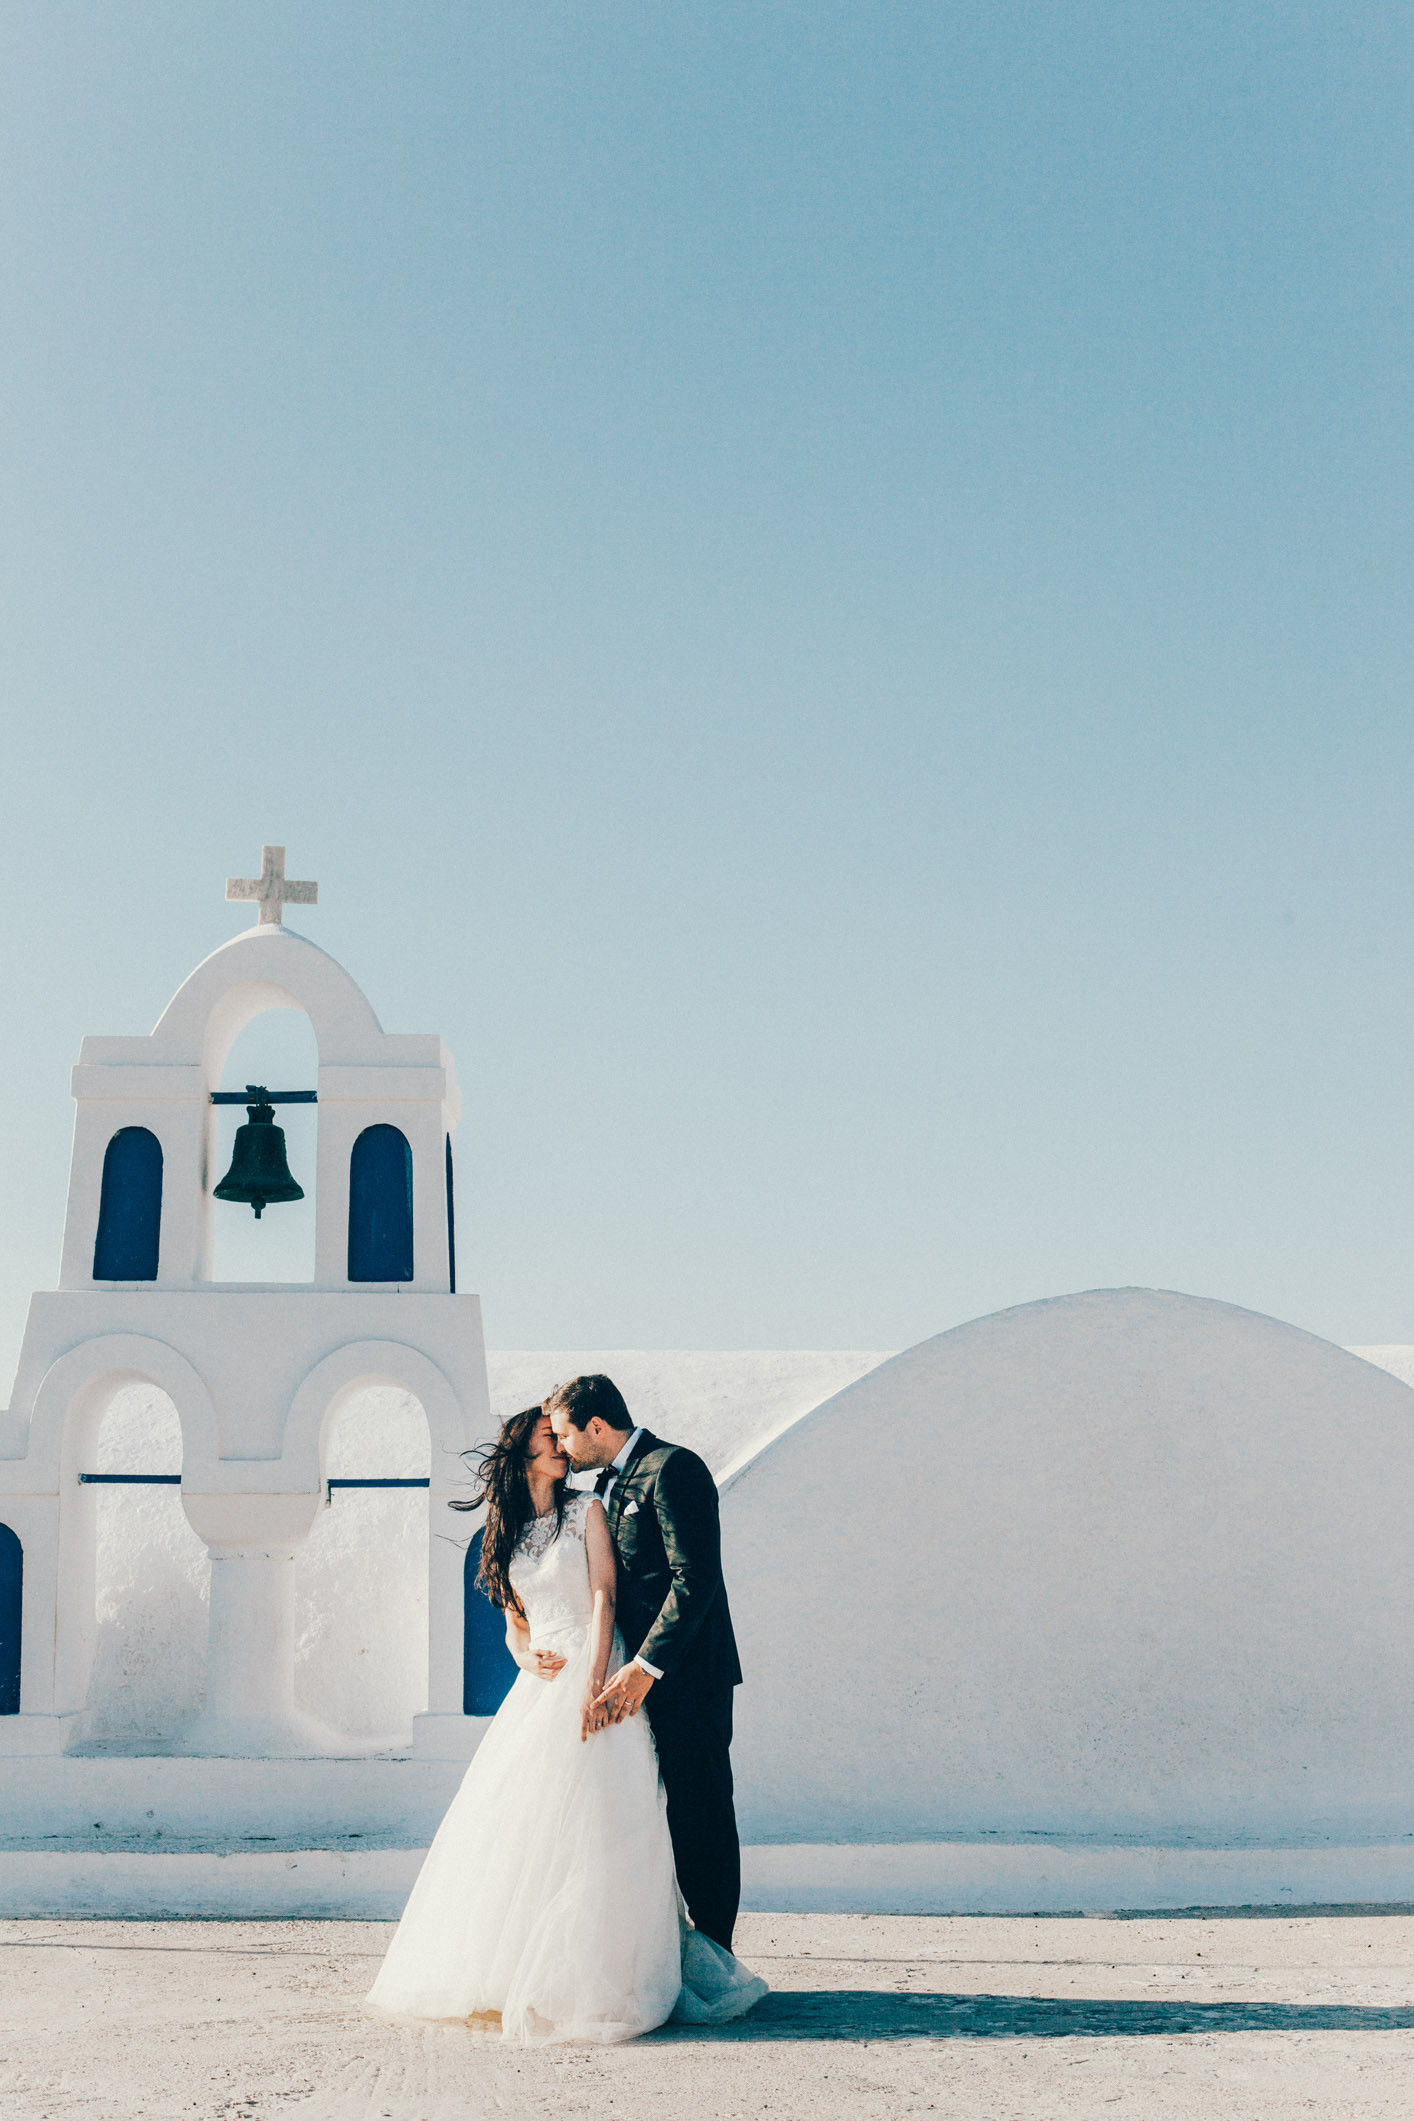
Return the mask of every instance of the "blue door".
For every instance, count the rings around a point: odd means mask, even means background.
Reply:
[[[0,1525],[0,1715],[18,1714],[20,1706],[21,1634],[23,1553],[20,1540],[11,1527]]]
[[[144,1127],[129,1127],[119,1130],[109,1141],[104,1159],[99,1217],[93,1265],[94,1280],[134,1281],[155,1279],[158,1271],[163,1165],[162,1149],[157,1137]]]
[[[505,1644],[505,1619],[476,1582],[483,1534],[479,1529],[470,1543],[464,1566],[464,1671],[463,1714],[487,1716],[495,1714],[519,1672]]]
[[[410,1283],[414,1277],[413,1246],[413,1178],[411,1149],[405,1136],[392,1125],[380,1124],[364,1129],[353,1145],[350,1167],[348,1280]]]

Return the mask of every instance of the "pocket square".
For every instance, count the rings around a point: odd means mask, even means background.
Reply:
[[[639,1506],[637,1500],[630,1500],[625,1504],[623,1512],[624,1516],[632,1516],[638,1512]]]

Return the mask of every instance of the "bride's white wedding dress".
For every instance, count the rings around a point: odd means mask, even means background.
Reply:
[[[631,2038],[666,2022],[719,2023],[743,2015],[767,1990],[732,1954],[687,1926],[681,1912],[664,1799],[645,1713],[582,1740],[579,1719],[589,1671],[591,1613],[585,1526],[596,1497],[568,1496],[558,1537],[553,1514],[532,1521],[517,1547],[508,1570],[536,1648],[557,1651],[567,1662],[553,1682],[521,1672],[476,1753],[432,1844],[368,2001],[379,2010],[431,2019],[470,2021],[509,2040],[613,2042]],[[610,1670],[623,1663],[622,1645],[616,1632]]]

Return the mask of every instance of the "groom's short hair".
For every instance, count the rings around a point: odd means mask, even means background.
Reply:
[[[598,1415],[612,1430],[628,1432],[632,1430],[634,1423],[621,1392],[608,1376],[600,1374],[577,1376],[556,1389],[544,1403],[546,1412],[562,1408],[572,1426],[583,1432],[591,1419]]]

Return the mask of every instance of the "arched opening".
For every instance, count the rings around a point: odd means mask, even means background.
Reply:
[[[495,1715],[517,1675],[517,1668],[506,1645],[504,1617],[477,1582],[483,1534],[479,1528],[468,1547],[464,1570],[463,1714],[487,1716]]]
[[[162,1145],[147,1128],[132,1126],[119,1129],[110,1140],[104,1155],[99,1215],[93,1263],[94,1280],[121,1281],[155,1280],[158,1272],[163,1170]]]
[[[317,1105],[281,1104],[275,1107],[275,1122],[284,1132],[288,1169],[304,1191],[303,1200],[269,1204],[258,1219],[245,1204],[212,1200],[213,1235],[212,1276],[215,1281],[246,1283],[313,1283],[315,1276],[315,1210],[317,1147]],[[242,1091],[256,1083],[270,1090],[315,1090],[318,1079],[318,1047],[310,1021],[302,1010],[291,1007],[270,1009],[253,1019],[235,1038],[224,1064],[219,1087],[223,1091]],[[214,1189],[230,1168],[237,1132],[248,1117],[243,1104],[213,1107],[207,1191]]]
[[[413,1177],[411,1148],[402,1131],[386,1123],[367,1127],[354,1142],[350,1166],[348,1280],[407,1283],[414,1279],[413,1240]]]
[[[103,1485],[90,1489],[95,1507],[95,1649],[83,1743],[110,1751],[141,1750],[176,1735],[202,1706],[205,1687],[210,1570],[209,1552],[185,1519],[179,1486]],[[166,1393],[146,1380],[118,1386],[102,1418],[86,1472],[136,1474],[181,1474],[182,1440],[176,1407]]]
[[[0,1524],[0,1715],[18,1714],[20,1707],[22,1606],[23,1598],[23,1551],[20,1539],[11,1527]]]
[[[396,1746],[408,1744],[414,1718],[428,1707],[428,1494],[426,1489],[335,1489],[295,1562],[297,1706],[349,1737]],[[351,1396],[338,1414],[327,1448],[326,1478],[427,1478],[431,1460],[430,1428],[419,1399],[396,1386],[369,1385]]]

